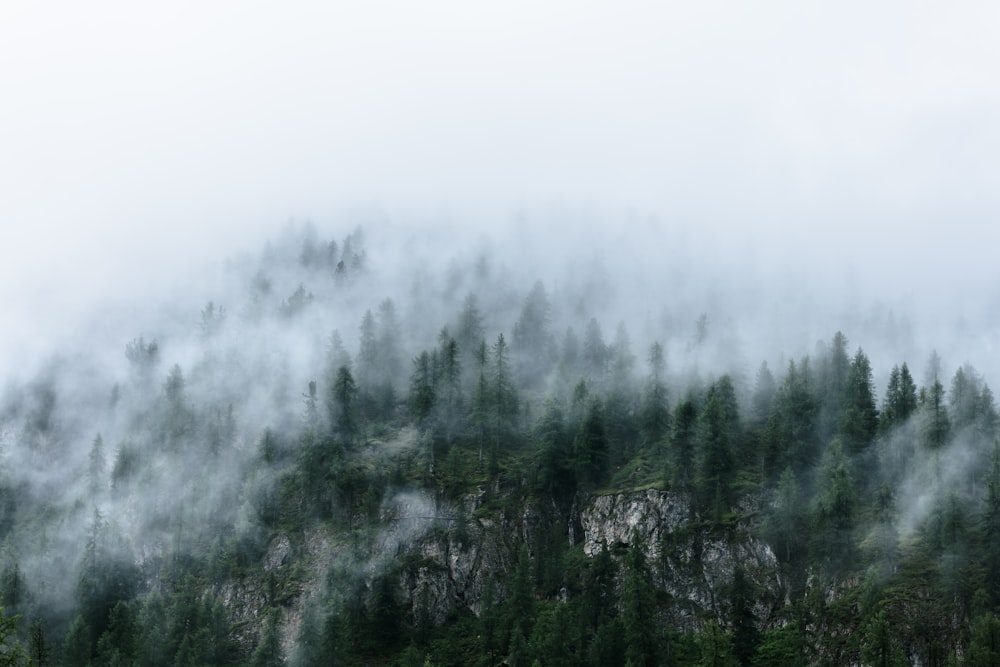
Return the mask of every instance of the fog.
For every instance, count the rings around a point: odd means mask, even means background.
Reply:
[[[0,80],[5,100],[0,111],[0,254],[5,375],[24,359],[47,354],[51,341],[85,314],[110,303],[132,309],[134,297],[178,289],[177,281],[237,251],[253,249],[290,217],[351,229],[353,217],[387,219],[420,239],[444,224],[504,238],[522,213],[554,234],[533,240],[536,257],[591,251],[588,229],[599,226],[655,262],[658,234],[687,240],[695,266],[717,258],[713,282],[723,285],[737,273],[723,264],[736,258],[764,277],[788,270],[799,285],[816,283],[849,297],[858,291],[937,322],[963,320],[983,336],[983,318],[996,302],[997,172],[1000,51],[994,38],[999,10],[986,1],[955,6],[846,3],[825,9],[778,2],[751,8],[729,3],[500,3],[294,3],[275,9],[229,2],[150,9],[112,1],[49,10],[24,3],[7,3],[0,13]]]
[[[255,531],[248,507],[257,488],[250,463],[265,427],[288,439],[301,429],[308,382],[328,383],[333,334],[356,359],[362,318],[390,299],[395,306],[404,364],[435,343],[442,325],[454,328],[467,295],[477,296],[488,341],[510,332],[531,289],[540,280],[553,306],[550,328],[560,343],[568,327],[581,339],[591,317],[609,343],[624,322],[640,378],[650,343],[664,343],[671,393],[731,372],[744,400],[762,360],[780,377],[789,361],[814,353],[839,330],[871,357],[879,399],[894,363],[921,370],[935,349],[942,357],[944,380],[968,362],[994,387],[1000,382],[999,160],[1000,10],[993,4],[840,3],[828,9],[781,2],[752,7],[734,3],[408,2],[251,4],[178,2],[159,9],[103,0],[51,9],[15,2],[0,7],[0,384],[13,416],[0,434],[0,471],[39,498],[58,489],[67,505],[57,544],[18,547],[48,555],[29,566],[28,575],[73,569],[91,510],[70,502],[86,496],[88,455],[99,432],[109,470],[142,419],[162,419],[164,384],[175,364],[183,373],[186,403],[222,422],[228,405],[238,411],[224,470],[207,488],[194,452],[172,451],[126,502],[104,490],[91,500],[150,561],[179,521]],[[929,463],[898,482],[904,531],[923,520],[933,496],[969,477],[974,461],[959,438],[944,472]],[[326,268],[303,281],[300,258],[305,242],[343,246],[348,238],[366,266],[341,285]],[[25,440],[14,425],[26,415],[45,414],[51,391],[58,397],[58,423],[42,429],[52,441]],[[139,339],[158,343],[160,358],[149,378],[126,359],[126,345]],[[225,308],[217,332],[206,334],[205,307]],[[71,594],[55,585],[45,594],[54,606]],[[695,324],[704,315],[708,335],[697,345]],[[402,506],[427,502],[400,489]],[[383,540],[410,538],[408,524]],[[295,307],[299,285],[313,301]],[[61,466],[49,465],[54,450],[68,456]],[[566,390],[548,379],[544,391]]]

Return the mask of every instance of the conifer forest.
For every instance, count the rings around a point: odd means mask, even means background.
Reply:
[[[1000,414],[985,371],[994,360],[961,357],[948,340],[927,342],[919,324],[885,306],[817,304],[806,315],[809,287],[786,284],[767,295],[736,276],[709,278],[679,243],[631,274],[617,264],[622,250],[493,245],[440,246],[366,226],[328,230],[293,221],[261,248],[221,258],[217,273],[161,300],[156,294],[126,317],[101,313],[28,372],[3,380],[0,411],[0,665],[125,667],[383,665],[390,666],[974,665],[1000,665]]]

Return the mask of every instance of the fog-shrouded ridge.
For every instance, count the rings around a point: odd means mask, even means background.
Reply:
[[[64,637],[79,605],[94,604],[80,588],[95,560],[118,564],[117,575],[139,594],[171,588],[170,573],[186,559],[251,567],[288,509],[277,498],[296,497],[319,517],[335,517],[354,530],[366,515],[404,516],[371,541],[392,555],[439,520],[453,520],[457,504],[425,493],[399,471],[398,457],[431,457],[420,465],[435,475],[434,438],[452,439],[453,414],[435,417],[446,436],[429,436],[416,404],[421,354],[457,340],[464,400],[471,401],[478,348],[495,353],[502,337],[510,347],[510,373],[522,401],[518,430],[530,433],[549,399],[569,407],[583,377],[594,396],[619,390],[641,394],[655,369],[671,412],[688,399],[700,409],[731,389],[741,419],[753,424],[762,397],[793,391],[796,372],[834,379],[841,358],[873,393],[885,427],[877,453],[855,442],[846,421],[823,423],[847,408],[817,403],[818,431],[832,437],[797,470],[803,493],[817,493],[841,459],[879,461],[880,478],[861,483],[866,493],[885,483],[898,509],[892,524],[903,536],[916,533],[949,493],[968,503],[986,493],[981,473],[990,455],[982,435],[997,428],[989,383],[1000,371],[993,356],[993,294],[948,300],[915,279],[906,286],[872,279],[879,272],[809,247],[779,254],[756,245],[752,234],[733,230],[725,237],[641,214],[613,220],[589,211],[523,212],[471,232],[456,219],[413,227],[369,213],[357,226],[288,222],[261,246],[222,258],[207,270],[174,274],[157,289],[126,289],[127,298],[95,301],[56,331],[38,333],[51,346],[43,357],[16,361],[0,405],[0,526],[4,563],[16,563],[27,589],[17,607],[50,622],[53,636]],[[297,477],[295,494],[282,486],[327,432],[350,434],[339,448],[365,443],[364,455],[338,463],[336,495],[325,478]],[[937,387],[952,429],[937,442],[927,408],[914,405],[895,423],[888,422],[888,398],[898,388],[900,364],[906,364],[925,407]],[[354,545],[330,566],[340,577],[377,578],[383,566]],[[346,426],[343,373],[350,373],[367,402]],[[659,371],[649,360],[654,345],[661,351]],[[371,491],[374,477],[386,490]]]

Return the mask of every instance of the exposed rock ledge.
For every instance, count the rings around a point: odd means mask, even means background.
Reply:
[[[678,629],[696,629],[709,617],[723,619],[728,611],[728,587],[738,566],[742,568],[759,593],[755,615],[761,628],[771,626],[773,611],[784,604],[784,586],[778,574],[777,561],[771,548],[740,525],[718,528],[698,521],[684,495],[654,489],[594,496],[571,513],[567,541],[582,545],[585,554],[594,556],[606,545],[612,549],[630,544],[637,534],[645,546],[647,558],[657,574],[653,583],[671,599],[668,614]],[[517,544],[530,538],[542,517],[539,509],[528,505],[515,512],[489,518],[470,519],[461,545],[455,540],[455,529],[430,534],[414,544],[411,552],[422,562],[403,576],[403,586],[415,611],[422,605],[440,623],[454,610],[463,608],[479,613],[487,580],[493,576],[502,598],[505,576],[515,559]],[[479,498],[466,498],[470,517]]]

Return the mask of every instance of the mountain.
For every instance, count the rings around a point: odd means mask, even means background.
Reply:
[[[716,281],[683,244],[639,262],[622,245],[598,250],[556,239],[515,238],[512,244],[373,235],[365,229],[325,237],[311,224],[291,224],[258,253],[228,259],[215,277],[178,276],[175,290],[122,313],[95,306],[95,321],[63,337],[51,357],[8,382],[0,404],[0,581],[3,655],[50,665],[586,664],[609,665],[992,664],[1000,622],[1000,454],[997,407],[985,377],[968,362],[949,373],[934,352],[919,384],[908,364],[920,350],[914,324],[865,305],[807,307],[802,285],[780,273],[761,281]],[[837,330],[813,330],[839,313],[865,337],[871,356]]]

